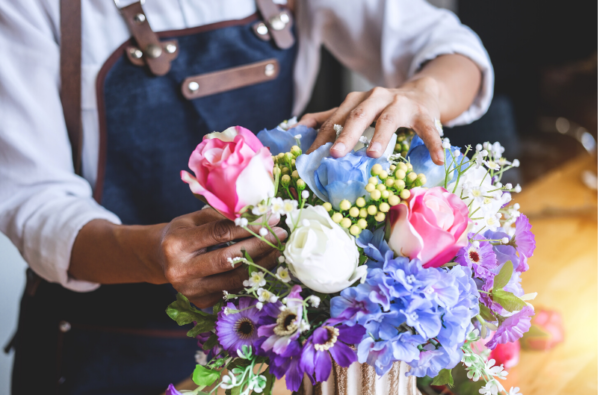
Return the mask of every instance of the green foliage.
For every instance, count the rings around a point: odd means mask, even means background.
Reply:
[[[510,312],[519,311],[524,307],[525,307],[526,303],[522,300],[514,295],[513,293],[501,290],[502,289],[496,289],[498,290],[493,290],[492,294],[493,300],[501,305],[505,309]]]
[[[209,338],[203,345],[203,347],[202,347],[204,351],[208,351],[218,344],[218,339],[217,335],[213,333]]]
[[[488,307],[481,303],[479,305],[480,310],[480,314],[482,318],[489,322],[493,322],[497,320],[493,313],[491,311]]]
[[[499,273],[495,276],[494,281],[493,290],[502,289],[508,284],[512,275],[514,266],[511,261],[507,261],[502,268]]]
[[[176,300],[167,307],[166,311],[167,315],[181,326],[196,322],[196,325],[186,334],[190,337],[195,337],[199,334],[214,329],[216,320],[216,316],[210,315],[199,310],[192,306],[188,299],[180,293],[178,292]]]
[[[212,385],[216,380],[220,378],[220,372],[216,370],[212,370],[205,367],[201,365],[197,365],[192,375],[192,379],[194,383],[200,387],[206,387]]]
[[[431,384],[431,385],[438,386],[447,385],[451,388],[454,384],[454,381],[452,375],[452,373],[450,369],[442,369],[438,374],[433,380]]]
[[[271,395],[273,391],[273,389],[276,379],[274,375],[269,373],[268,373],[266,369],[262,374],[266,377],[266,384],[265,388],[263,392],[266,395]]]

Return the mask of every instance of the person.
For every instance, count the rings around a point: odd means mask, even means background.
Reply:
[[[205,134],[239,124],[255,132],[301,113],[309,98],[318,70],[320,45],[325,45],[342,63],[379,86],[368,92],[352,92],[337,109],[302,116],[301,123],[321,128],[314,146],[336,139],[334,125],[344,126],[330,153],[336,157],[345,155],[374,120],[377,126],[368,154],[378,158],[397,127],[411,127],[422,137],[438,165],[443,157],[435,119],[449,126],[472,122],[484,113],[492,98],[493,72],[486,52],[477,36],[449,12],[432,7],[423,0],[295,0],[295,4],[270,0],[122,0],[0,1],[0,210],[0,229],[15,244],[30,267],[16,336],[12,386],[13,395],[53,391],[63,394],[159,394],[168,384],[186,378],[197,347],[163,312],[178,290],[200,309],[211,306],[221,298],[223,290],[240,289],[248,271],[241,267],[232,268],[227,259],[246,251],[261,265],[272,268],[277,257],[272,249],[197,201],[178,175],[186,167],[189,155]],[[282,239],[288,235],[276,227],[276,236]]]

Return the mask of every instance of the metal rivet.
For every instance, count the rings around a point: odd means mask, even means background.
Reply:
[[[137,14],[133,17],[135,18],[133,18],[136,23],[140,24],[146,21],[146,16],[144,14],[140,13]]]
[[[188,89],[192,92],[194,92],[198,90],[199,88],[199,84],[197,82],[193,81],[191,81],[188,85]]]
[[[177,49],[177,48],[175,44],[170,43],[165,46],[165,48],[166,52],[170,54],[174,53]]]
[[[131,56],[136,59],[140,59],[143,55],[142,51],[140,49],[136,48],[131,48],[130,51]]]
[[[71,330],[71,325],[69,322],[65,321],[61,321],[59,324],[59,330],[64,333],[65,333]]]
[[[154,44],[149,44],[146,48],[145,52],[148,57],[151,58],[158,58],[162,53],[162,49],[158,46]]]
[[[284,12],[280,14],[280,19],[281,19],[283,23],[287,24],[290,20],[289,15],[286,13]]]
[[[270,63],[265,66],[265,75],[268,76],[272,76],[275,72],[275,68],[274,64]]]
[[[278,14],[270,19],[269,23],[274,30],[283,30],[285,27],[287,23],[282,18],[282,14]],[[288,18],[286,14],[286,18],[289,20],[289,16]]]
[[[263,23],[259,23],[256,28],[256,32],[261,35],[265,35],[268,34],[268,30],[267,26]]]

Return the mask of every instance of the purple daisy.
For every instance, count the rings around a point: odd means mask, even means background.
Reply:
[[[475,277],[482,278],[488,277],[488,271],[494,269],[497,265],[497,259],[492,245],[486,241],[479,241],[485,238],[479,235],[475,235],[471,233],[468,238],[478,241],[475,243],[470,243],[459,250],[456,260],[460,265],[470,267],[474,272]]]
[[[285,307],[280,302],[267,304],[263,309],[266,316],[258,330],[258,335],[265,338],[257,343],[263,351],[268,352],[272,351],[276,354],[283,355],[290,343],[296,340],[300,336],[302,323],[303,311],[303,300],[300,294],[302,289],[299,285],[295,285],[290,293],[287,297],[287,303]]]
[[[346,325],[332,326],[327,321],[324,325],[316,329],[313,334],[309,337],[303,348],[300,365],[303,370],[307,373],[313,383],[326,381],[329,377],[332,368],[331,357],[340,367],[347,367],[357,360],[356,352],[351,349],[349,345],[358,344],[362,339],[365,333],[365,328],[357,325],[351,327]]]
[[[497,345],[516,341],[524,335],[531,327],[531,318],[535,313],[533,307],[527,304],[521,311],[505,319],[493,336],[489,342],[484,345],[493,350]]]
[[[224,309],[219,312],[216,324],[216,332],[220,345],[231,354],[235,354],[243,345],[251,346],[258,338],[258,324],[261,317],[261,312],[254,307],[256,300],[249,298],[240,298],[237,307],[232,303],[228,303]],[[233,311],[239,312],[226,314],[226,310]]]

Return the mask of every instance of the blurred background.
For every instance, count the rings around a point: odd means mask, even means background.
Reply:
[[[593,0],[499,1],[464,0],[430,0],[434,5],[452,10],[480,36],[489,53],[496,72],[495,97],[489,112],[480,120],[470,125],[445,130],[446,134],[456,146],[498,141],[506,148],[505,156],[510,159],[519,158],[522,166],[507,173],[508,181],[524,186],[521,209],[538,220],[533,222],[539,248],[531,263],[532,269],[522,280],[527,292],[538,291],[547,306],[563,314],[566,343],[548,355],[523,353],[520,364],[511,370],[512,380],[527,394],[597,393],[597,167],[596,144],[597,138],[598,2]],[[18,305],[24,284],[25,264],[12,244],[0,233],[0,342],[8,342],[16,326]],[[368,90],[372,86],[360,76],[346,69],[323,48],[321,71],[307,112],[322,111],[339,105],[348,92]],[[574,260],[571,267],[587,279],[576,278],[567,291],[556,278],[565,278],[566,274],[554,268],[546,259],[565,265],[564,259]],[[9,395],[12,354],[0,353],[0,395]],[[467,394],[478,392],[473,386],[460,386],[460,380],[453,389],[429,387],[425,381],[420,388],[424,394],[445,393]],[[562,234],[561,242],[566,243],[567,236],[576,237],[582,248],[555,251],[546,246],[555,245],[558,232]],[[569,313],[566,306],[584,302],[585,310],[575,308]],[[553,297],[562,299],[555,303]],[[579,343],[567,343],[579,339]]]

